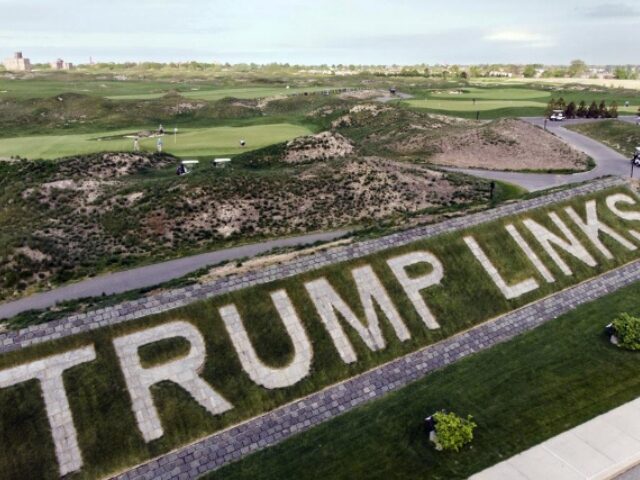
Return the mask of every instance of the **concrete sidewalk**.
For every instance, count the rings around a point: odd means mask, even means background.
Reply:
[[[469,480],[597,480],[612,479],[622,475],[640,462],[640,399],[636,399],[529,449],[479,473],[472,476]]]

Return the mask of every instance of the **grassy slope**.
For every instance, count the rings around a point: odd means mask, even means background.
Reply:
[[[247,148],[259,148],[278,143],[300,136],[310,134],[311,130],[302,126],[287,124],[269,124],[241,127],[181,128],[175,143],[173,134],[169,133],[164,139],[164,151],[179,156],[210,156],[224,154],[238,154],[245,150],[239,146],[239,139],[244,138],[247,143]],[[89,134],[63,135],[50,135],[19,137],[0,139],[0,158],[16,156],[32,159],[56,159],[61,157],[109,151],[133,151],[133,141],[123,136],[143,129],[134,128],[124,130],[97,132]],[[157,138],[148,138],[140,141],[142,151],[155,151]],[[121,138],[101,138],[116,136]],[[171,128],[167,127],[170,133]]]
[[[302,94],[306,92],[316,92],[333,88],[329,86],[323,86],[301,87],[286,89],[284,85],[276,87],[256,87],[234,88],[219,88],[213,89],[207,88],[188,91],[183,91],[182,95],[187,98],[211,101],[219,100],[228,97],[243,99],[251,99],[285,95]],[[106,96],[108,98],[114,100],[151,99],[161,97],[165,92],[142,94],[135,93],[123,95]]]
[[[640,367],[636,353],[624,352],[610,345],[603,334],[603,326],[621,311],[640,315],[640,284],[636,284],[576,310],[514,340],[463,360],[382,399],[357,409],[276,446],[207,476],[207,480],[260,480],[289,478],[306,479],[461,479],[631,400],[640,395]],[[472,415],[479,426],[472,446],[459,453],[438,453],[428,444],[422,423],[424,417],[441,408]]]
[[[116,100],[145,99],[158,98],[171,91],[177,91],[192,99],[217,100],[227,97],[244,98],[256,98],[284,94],[290,94],[324,90],[330,86],[319,86],[297,87],[286,89],[284,85],[249,85],[245,87],[230,87],[194,80],[186,80],[175,82],[152,80],[137,80],[117,81],[94,78],[87,76],[72,76],[64,81],[52,74],[50,78],[22,79],[18,80],[0,79],[0,98],[17,98],[21,99],[38,98],[44,98],[65,93],[74,93],[108,98]]]
[[[476,112],[480,112],[480,119],[489,119],[505,117],[528,116],[536,116],[543,115],[550,98],[564,98],[566,102],[574,101],[578,103],[583,100],[588,104],[595,100],[598,104],[603,99],[609,104],[613,101],[617,102],[619,112],[623,114],[636,113],[640,104],[640,93],[634,91],[606,89],[602,88],[578,90],[562,89],[553,91],[531,88],[512,87],[466,87],[462,89],[463,93],[450,93],[446,90],[431,91],[417,90],[415,99],[406,102],[410,107],[425,109],[432,112],[453,115],[465,118],[475,118]],[[630,107],[623,107],[626,101],[630,102]],[[473,102],[474,98],[478,100],[474,106]]]
[[[90,478],[125,467],[287,402],[446,337],[506,311],[635,258],[635,253],[625,251],[605,238],[605,242],[617,256],[615,261],[607,261],[595,253],[600,265],[593,269],[564,256],[574,270],[573,277],[563,277],[554,266],[550,266],[558,281],[554,284],[542,284],[540,289],[515,300],[505,301],[465,246],[460,232],[395,249],[373,256],[234,293],[127,324],[69,338],[0,357],[0,368],[95,341],[98,361],[68,371],[65,380],[87,468],[77,478]],[[113,336],[178,318],[193,322],[206,338],[209,354],[202,376],[235,405],[234,409],[217,417],[210,416],[177,387],[163,384],[154,387],[154,394],[165,428],[165,436],[147,445],[141,439],[130,411],[129,400],[111,343]],[[362,319],[362,309],[354,300],[357,296],[348,268],[369,263],[380,276],[412,333],[410,341],[401,343],[393,336],[389,326],[383,321],[383,330],[389,344],[385,350],[371,353],[351,330],[347,330],[360,361],[351,365],[342,364],[308,299],[302,282],[325,276]],[[242,371],[219,318],[217,308],[230,302],[237,305],[260,357],[267,363],[274,366],[286,364],[292,353],[290,342],[276,316],[268,294],[278,288],[286,288],[314,344],[314,362],[311,374],[293,387],[270,392],[254,385]],[[4,412],[0,425],[0,442],[7,449],[0,459],[0,478],[56,478],[48,427],[41,411],[37,387],[31,382],[0,391],[0,411]],[[386,258],[417,249],[428,249],[444,263],[445,275],[442,284],[425,291],[425,297],[442,328],[434,331],[426,330],[386,265]],[[502,220],[470,230],[509,280],[515,282],[536,274],[525,258],[508,239]],[[600,208],[600,218],[620,230],[624,225]],[[546,219],[546,209],[526,214],[555,230]],[[172,355],[172,344],[154,352],[161,357]],[[582,216],[583,199],[570,202]],[[550,259],[541,254],[543,261],[550,265]],[[533,244],[531,237],[520,228],[527,239]],[[34,455],[42,460],[34,464]]]
[[[593,138],[596,140],[609,146],[623,154],[631,158],[635,152],[636,147],[640,146],[640,127],[629,123],[613,120],[569,126],[568,128]]]

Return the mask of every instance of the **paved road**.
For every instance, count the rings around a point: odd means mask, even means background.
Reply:
[[[217,264],[221,262],[259,255],[275,248],[305,245],[320,241],[330,241],[349,234],[348,230],[333,231],[272,240],[257,244],[251,244],[182,258],[124,271],[102,275],[45,292],[40,293],[11,302],[0,304],[0,318],[9,318],[22,312],[34,309],[42,309],[50,307],[62,301],[124,292],[137,289],[154,286],[167,281],[178,278],[204,267]]]
[[[462,172],[483,178],[499,180],[515,184],[532,191],[578,182],[589,180],[608,175],[619,175],[626,176],[630,174],[630,159],[610,148],[592,139],[571,130],[567,130],[564,126],[568,125],[598,121],[594,120],[578,119],[574,120],[567,120],[562,124],[547,122],[547,130],[554,134],[572,146],[593,158],[597,165],[592,171],[573,174],[555,174],[508,172],[477,169],[463,169],[447,168],[447,170]],[[544,125],[544,118],[538,117],[522,118],[528,122],[541,127]],[[634,122],[636,117],[621,117],[622,121]]]

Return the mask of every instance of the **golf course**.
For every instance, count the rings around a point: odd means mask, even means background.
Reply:
[[[249,87],[247,88],[219,88],[215,89],[201,88],[193,88],[187,91],[180,91],[181,95],[187,98],[201,100],[214,101],[229,97],[244,99],[249,99],[271,97],[283,95],[288,95],[301,94],[326,90],[328,87],[303,87],[295,88],[275,87]],[[169,92],[165,91],[152,93],[137,93],[107,96],[108,99],[115,100],[134,100],[159,98]]]
[[[501,86],[471,86],[460,89],[454,88],[443,90],[417,90],[413,98],[403,102],[406,106],[444,114],[468,118],[475,116],[478,112],[482,112],[481,119],[515,116],[540,116],[544,114],[550,100],[562,98],[568,103],[573,101],[577,104],[583,101],[589,104],[594,101],[599,104],[603,100],[609,105],[615,101],[619,113],[628,115],[637,113],[640,103],[640,96],[638,92],[618,89],[586,88],[576,89],[554,89],[550,87],[538,88],[523,88],[516,85],[507,87]]]
[[[158,98],[172,91],[177,92],[188,98],[214,101],[227,97],[242,98],[247,99],[321,91],[331,87],[325,86],[292,86],[288,89],[286,85],[262,85],[241,87],[216,85],[207,82],[189,81],[182,81],[178,83],[158,80],[144,81],[115,81],[111,80],[99,81],[88,79],[61,80],[57,79],[6,79],[0,78],[0,99],[7,98],[29,99],[34,98],[44,98],[67,93],[72,93],[106,98],[117,100],[150,99]]]
[[[237,154],[247,150],[260,148],[312,133],[307,127],[283,123],[240,127],[181,128],[176,136],[171,131],[163,137],[163,151],[180,156],[209,157],[216,155],[226,155]],[[18,157],[33,159],[53,159],[73,155],[95,153],[105,151],[133,151],[133,138],[129,138],[142,129],[108,131],[86,134],[27,136],[0,139],[0,158]],[[156,150],[157,137],[140,138],[140,150],[151,152]],[[243,138],[247,144],[244,148],[240,146],[239,140]]]

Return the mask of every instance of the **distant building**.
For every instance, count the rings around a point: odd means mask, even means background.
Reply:
[[[70,62],[65,62],[64,60],[60,58],[53,62],[50,62],[50,66],[52,70],[70,70],[73,68],[73,64]]]
[[[22,52],[15,52],[13,56],[4,60],[3,64],[6,70],[11,71],[31,71],[31,64],[29,58],[24,58]]]

